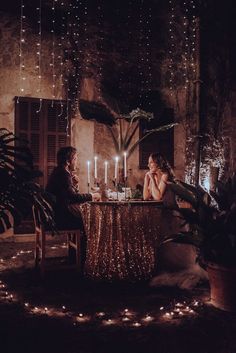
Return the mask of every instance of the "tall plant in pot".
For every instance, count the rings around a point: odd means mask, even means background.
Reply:
[[[198,261],[206,268],[208,272],[211,291],[211,301],[213,305],[221,309],[236,312],[236,176],[235,174],[225,182],[217,182],[216,192],[210,192],[210,195],[203,190],[200,186],[196,187],[185,183],[171,183],[170,186],[177,196],[191,204],[191,208],[179,208],[179,212],[184,220],[190,225],[190,230],[184,231],[165,240],[165,242],[175,242],[194,245],[198,250]]]

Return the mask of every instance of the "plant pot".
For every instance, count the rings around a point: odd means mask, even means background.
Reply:
[[[216,264],[212,263],[208,263],[207,268],[207,273],[208,271],[211,293],[211,303],[216,307],[223,310],[232,312],[236,312],[236,268],[229,268]]]

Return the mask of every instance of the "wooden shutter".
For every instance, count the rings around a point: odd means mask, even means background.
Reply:
[[[70,139],[67,135],[67,131],[70,131],[70,122],[67,118],[66,103],[60,101],[42,100],[41,105],[39,99],[21,97],[15,104],[15,131],[16,135],[29,142],[29,146],[33,155],[34,164],[35,168],[43,172],[43,176],[36,181],[45,188],[49,176],[56,165],[56,154],[59,148],[70,144]],[[29,217],[22,222],[20,226],[14,228],[14,232],[21,234],[33,233],[34,229],[31,214]]]
[[[140,143],[139,164],[140,169],[147,169],[148,159],[149,155],[152,153],[158,152],[166,158],[170,163],[173,167],[174,159],[174,132],[173,128],[166,131],[154,133],[147,137],[144,141]],[[173,109],[165,109],[163,113],[160,117],[153,119],[150,123],[145,120],[140,121],[140,138],[144,135],[146,130],[150,130],[166,124],[170,123],[174,121],[173,113]]]

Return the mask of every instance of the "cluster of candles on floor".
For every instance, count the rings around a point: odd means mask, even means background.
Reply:
[[[118,173],[119,171],[119,158],[117,155],[115,158],[114,181],[116,186],[117,185],[119,177]],[[98,157],[96,156],[94,156],[94,184],[97,185],[98,177]],[[87,181],[88,189],[90,188],[91,180],[91,162],[89,159],[87,162]],[[104,181],[105,187],[108,183],[108,169],[109,165],[108,161],[105,161],[104,164]],[[123,164],[124,170],[124,180],[127,181],[127,152],[124,152],[123,157],[124,155],[124,166]]]
[[[74,312],[64,305],[62,305],[58,308],[50,306],[33,305],[28,302],[21,302],[17,295],[7,289],[7,284],[0,280],[0,301],[4,301],[10,303],[19,303],[24,306],[28,313],[35,315],[46,315],[52,317],[62,317],[69,318],[72,322],[74,326],[79,326],[80,324],[91,323],[98,323],[104,326],[127,326],[136,328],[146,326],[149,324],[157,324],[161,321],[169,321],[197,315],[197,309],[203,305],[199,300],[194,300],[190,302],[182,301],[184,302],[172,302],[166,306],[162,306],[154,313],[150,313],[142,314],[127,308],[112,314],[107,312],[99,311],[92,314],[88,314],[81,312]],[[32,250],[26,251],[22,250],[10,258],[12,261],[23,255],[32,253]],[[0,264],[5,265],[9,264],[9,259],[3,260],[1,257]],[[55,249],[59,247],[65,248],[67,244],[63,243],[62,245],[55,246],[51,246],[51,249]]]

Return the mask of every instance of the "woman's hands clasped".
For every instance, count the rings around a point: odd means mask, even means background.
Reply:
[[[101,201],[101,194],[97,192],[91,194],[92,196],[92,201],[97,201],[95,202]]]

